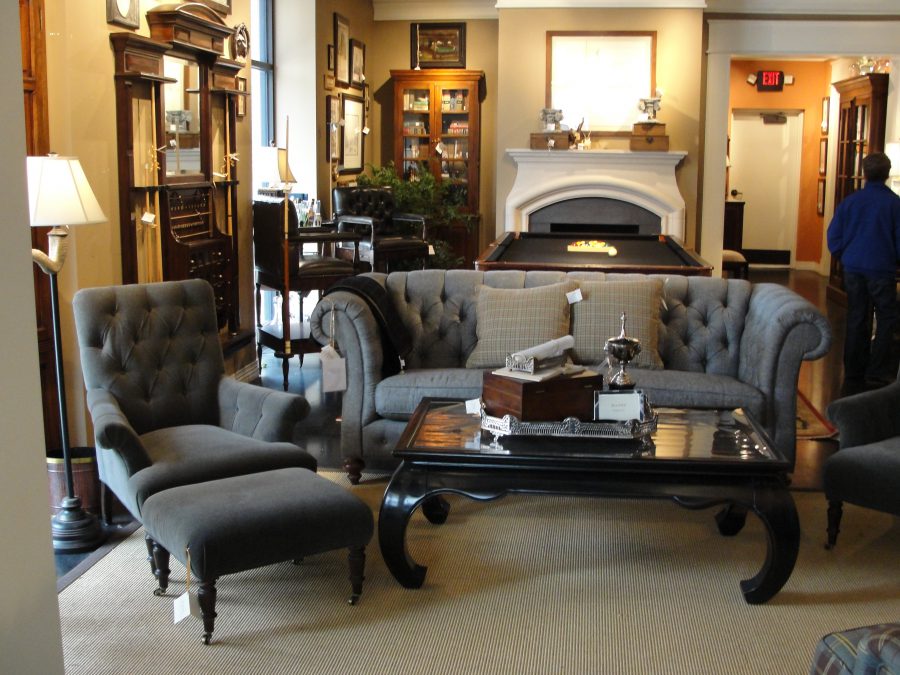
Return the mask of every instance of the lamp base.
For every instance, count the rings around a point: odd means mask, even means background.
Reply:
[[[83,510],[80,498],[76,497],[66,497],[61,500],[59,512],[51,518],[51,530],[54,551],[62,553],[75,553],[93,550],[105,539],[105,534],[98,519],[93,515]]]

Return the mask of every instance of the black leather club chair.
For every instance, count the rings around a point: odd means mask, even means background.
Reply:
[[[362,238],[359,244],[359,255],[361,260],[368,263],[373,271],[391,272],[391,266],[402,260],[415,260],[423,269],[429,252],[425,221],[422,215],[397,212],[392,192],[385,188],[335,187],[332,192],[333,220],[339,232],[357,232]],[[349,244],[341,244],[338,255],[348,258],[352,253]]]
[[[192,280],[83,289],[74,294],[73,305],[88,405],[94,428],[99,474],[106,497],[110,489],[138,521],[142,523],[142,505],[151,495],[175,487],[288,467],[316,469],[316,459],[291,441],[295,425],[307,415],[310,406],[302,396],[279,392],[226,377],[212,286],[204,280]],[[104,518],[108,521],[108,504],[103,500]]]

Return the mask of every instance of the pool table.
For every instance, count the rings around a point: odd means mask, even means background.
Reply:
[[[484,271],[509,269],[528,270],[627,272],[711,276],[712,267],[692,251],[685,250],[675,238],[667,235],[581,235],[549,233],[507,232],[492,243],[475,262],[475,269]],[[578,240],[595,240],[604,242],[618,250],[614,257],[605,252],[585,251],[572,252],[567,248]]]

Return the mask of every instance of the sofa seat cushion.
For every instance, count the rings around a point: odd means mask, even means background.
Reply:
[[[247,474],[290,467],[298,467],[315,471],[317,467],[315,458],[293,443],[260,441],[212,425],[184,425],[159,429],[141,435],[141,440],[152,462],[149,466],[133,474],[128,480],[128,494],[135,495],[135,504],[125,504],[139,517],[143,503],[150,495],[173,487]]]
[[[841,500],[863,507],[900,515],[900,436],[895,436],[877,442],[842,449],[828,458],[824,468],[823,482],[826,497],[832,500],[832,495],[840,495]]]
[[[653,370],[642,368],[629,368],[627,372],[632,376],[638,388],[644,390],[654,407],[674,407],[708,409],[742,408],[751,414],[758,423],[764,423],[765,399],[764,395],[759,389],[728,376],[677,370]]]
[[[395,420],[407,420],[424,397],[471,399],[481,397],[484,370],[476,369],[446,368],[448,369],[425,369],[408,371],[382,380],[376,387],[375,394],[376,413],[382,417]]]

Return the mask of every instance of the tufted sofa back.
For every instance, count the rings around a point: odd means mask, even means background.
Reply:
[[[525,271],[423,270],[375,276],[383,281],[413,339],[413,349],[406,359],[407,368],[432,368],[463,367],[476,342],[477,310],[477,289],[482,284],[499,288],[527,288],[574,279],[618,281],[646,278],[646,275]],[[663,305],[660,310],[660,355],[666,368],[735,376],[738,371],[740,346],[752,287],[745,281],[714,278],[659,275],[648,275],[663,280]]]
[[[333,218],[336,219],[340,216],[368,216],[380,221],[388,221],[395,210],[395,204],[392,192],[387,188],[334,187],[333,192]]]
[[[116,398],[123,412],[137,433],[142,434],[159,428],[189,424],[218,424],[218,384],[224,373],[223,357],[219,339],[212,286],[204,280],[180,281],[83,289],[74,294],[73,305],[85,384],[88,390],[101,389],[108,391]]]

